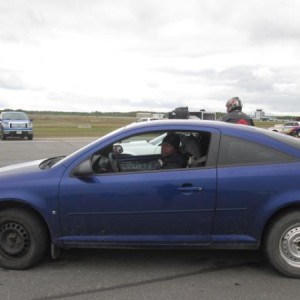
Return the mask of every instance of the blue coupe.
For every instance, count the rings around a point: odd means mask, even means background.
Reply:
[[[0,266],[10,269],[25,269],[37,264],[51,249],[52,257],[56,256],[60,248],[89,247],[128,247],[240,249],[256,249],[263,247],[267,258],[273,267],[288,277],[300,277],[300,143],[298,139],[259,128],[214,121],[188,120],[163,120],[161,121],[136,123],[114,131],[66,157],[57,157],[0,168]],[[159,152],[145,155],[126,153],[121,145],[132,141],[149,140],[174,132],[180,137],[180,152],[186,156],[187,166],[177,169],[162,169]]]

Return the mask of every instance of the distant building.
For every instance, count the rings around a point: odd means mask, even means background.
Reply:
[[[137,118],[145,118],[152,117],[152,113],[148,112],[138,112],[136,115]]]
[[[140,112],[136,114],[136,118],[140,119],[143,118],[151,118],[160,119],[164,118],[164,114],[162,113],[158,113],[144,112]]]
[[[269,115],[266,115],[264,111],[262,110],[264,109],[257,109],[254,114],[254,118],[255,120],[266,121],[270,121],[274,119]]]
[[[254,119],[259,120],[260,120],[265,117],[265,111],[264,113],[263,109],[256,109],[254,116]]]
[[[153,113],[152,117],[155,118],[159,119],[163,119],[165,117],[164,113]]]

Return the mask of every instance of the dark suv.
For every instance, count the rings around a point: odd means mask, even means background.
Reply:
[[[33,127],[32,120],[30,120],[26,113],[18,111],[5,111],[0,114],[0,131],[1,139],[4,140],[9,136],[14,137],[18,137],[22,138],[27,137],[29,141],[33,139]]]

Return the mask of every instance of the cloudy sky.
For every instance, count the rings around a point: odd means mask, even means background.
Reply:
[[[0,0],[0,110],[6,108],[30,110],[91,111],[124,111],[146,110],[167,112],[179,106],[187,106],[192,110],[202,109],[225,112],[225,103],[231,96],[239,96],[243,102],[245,112],[252,113],[259,107],[267,113],[300,115],[300,0],[294,0],[104,0]]]

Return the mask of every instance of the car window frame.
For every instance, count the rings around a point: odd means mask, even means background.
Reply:
[[[161,132],[161,133],[174,131],[175,132],[204,132],[210,135],[210,141],[207,147],[207,154],[206,165],[201,167],[191,168],[178,168],[170,169],[144,170],[135,172],[135,171],[130,172],[130,174],[136,173],[147,172],[157,172],[178,171],[195,170],[211,168],[215,168],[216,166],[219,148],[220,132],[218,129],[214,128],[198,127],[193,128],[187,127],[189,128],[183,127],[185,128],[176,127],[178,128],[171,128],[157,129],[153,128],[152,130],[146,131],[144,133],[148,134],[152,132]],[[96,172],[91,175],[94,176],[106,176],[129,174],[129,172],[118,172],[96,173]],[[118,143],[120,139],[116,139],[110,143],[100,149],[94,151],[92,155],[89,156],[89,159],[92,159],[93,155],[100,152],[111,145]],[[142,134],[144,132],[136,132],[124,137],[121,140],[129,139],[134,136]],[[70,173],[73,174],[74,175],[73,171]],[[158,155],[153,155],[154,157]]]

